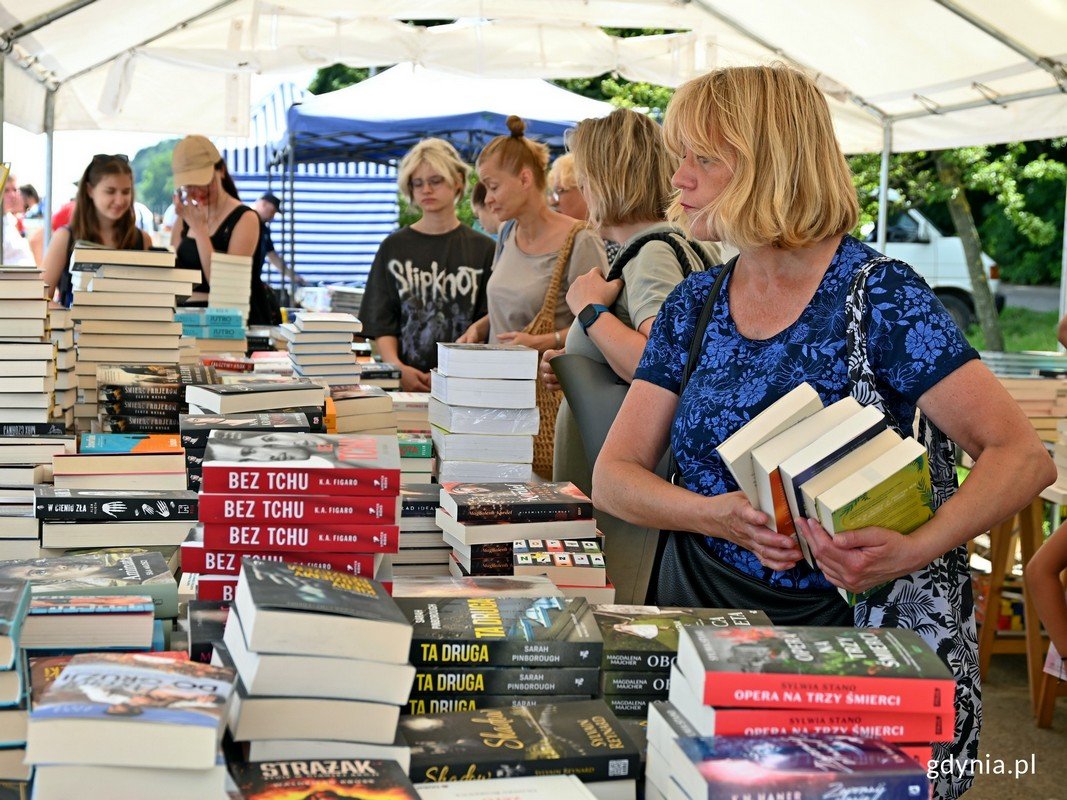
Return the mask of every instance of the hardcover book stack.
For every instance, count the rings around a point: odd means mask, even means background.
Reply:
[[[8,424],[0,425],[0,488],[0,516],[0,560],[37,558],[39,548],[39,525],[34,517],[33,498],[34,487],[51,483],[53,479],[52,461],[56,454],[74,453],[76,449],[75,437],[61,435],[64,427],[58,423]]]
[[[215,384],[219,379],[212,368],[196,365],[128,364],[98,365],[91,381],[81,378],[83,397],[92,383],[95,403],[78,403],[78,415],[84,420],[89,413],[94,416],[94,428],[102,432],[129,433],[177,433],[179,415],[186,411],[185,394],[187,385]]]
[[[634,800],[640,765],[640,751],[620,722],[601,699],[576,702],[554,702],[534,707],[522,706],[455,713],[405,717],[401,721],[401,730],[411,749],[410,777],[417,784],[421,782],[439,783],[460,780],[481,783],[480,779],[555,774],[576,775],[593,795],[602,800]]]
[[[330,384],[329,396],[336,412],[336,433],[354,433],[359,432],[395,435],[397,431],[397,419],[390,396],[383,390],[378,387],[355,384]]]
[[[55,347],[55,403],[53,411],[53,421],[58,423],[69,429],[74,428],[74,409],[77,399],[78,387],[75,369],[76,361],[76,352],[74,343],[73,324],[70,309],[55,307],[49,309],[50,338]]]
[[[225,795],[226,766],[219,749],[235,676],[231,669],[146,654],[92,654],[75,655],[35,705],[28,725],[27,762],[35,766],[34,795],[43,798],[77,797],[92,800],[125,797],[147,797],[183,800],[194,797],[221,797]]]
[[[72,549],[132,547],[176,547],[184,540],[190,527],[196,524],[198,513],[198,499],[195,493],[184,489],[168,490],[122,488],[90,489],[70,489],[40,486],[35,488],[35,514],[41,525],[41,544],[51,552]]]
[[[413,714],[433,714],[591,698],[598,693],[603,644],[589,605],[583,598],[543,597],[440,597],[397,598],[396,602],[415,628],[410,657],[417,671],[408,711]]]
[[[1034,426],[1042,440],[1048,442],[1055,442],[1058,437],[1058,423],[1067,416],[1067,381],[1056,378],[997,377],[1002,384],[1013,397]]]
[[[389,393],[393,400],[393,406],[397,414],[398,429],[403,432],[421,433],[430,434],[432,429],[429,421],[429,407],[430,395],[426,393],[414,392],[393,391]]]
[[[679,633],[683,625],[723,627],[771,626],[771,620],[761,611],[648,606],[610,605],[593,605],[593,614],[604,642],[604,656],[602,666],[602,691],[605,700],[619,717],[646,717],[650,703],[668,700],[671,671],[678,649]]]
[[[428,433],[406,432],[398,432],[398,439],[402,464],[401,485],[431,483],[434,478],[433,440]]]
[[[955,680],[940,658],[912,630],[799,627],[683,627],[681,631],[677,660],[671,670],[669,704],[653,703],[649,717],[649,775],[683,773],[689,760],[697,763],[708,755],[705,745],[685,750],[684,757],[672,752],[669,743],[656,742],[653,718],[681,714],[699,735],[724,740],[751,736],[751,742],[729,746],[755,749],[764,736],[831,737],[823,747],[837,749],[833,736],[859,737],[859,751],[896,754],[890,761],[911,761],[904,772],[924,775],[933,753],[933,743],[953,740]],[[664,758],[662,770],[652,762]],[[659,784],[661,792],[671,787]]]
[[[369,579],[335,571],[273,562],[245,560],[223,638],[224,648],[216,648],[214,660],[232,663],[239,675],[236,699],[228,723],[234,741],[249,744],[248,760],[331,757],[352,758],[392,758],[398,754],[397,725],[401,706],[407,702],[415,670],[408,662],[413,628],[383,588]]]
[[[536,377],[538,359],[536,350],[515,345],[460,344],[438,343],[438,367],[431,372],[431,396],[446,408],[435,416],[431,409],[432,435],[437,458],[437,475],[440,482],[483,482],[528,481],[532,478],[533,436],[537,432]]]
[[[232,353],[236,355],[243,356],[247,349],[245,319],[240,308],[214,307],[202,309],[184,309],[175,314],[175,319],[182,324],[182,335],[195,340],[197,353],[201,356],[219,353]]]
[[[795,537],[808,562],[815,564],[805,539],[796,532],[795,518],[817,518],[829,534],[878,525],[907,535],[933,516],[933,495],[926,447],[911,437],[901,438],[885,415],[874,406],[863,406],[849,396],[824,408],[816,390],[805,382],[766,408],[717,447],[717,452],[752,505],[768,514],[770,528]],[[850,605],[870,593],[857,596],[840,590]]]
[[[27,727],[27,700],[29,677],[26,673],[26,663],[19,650],[30,600],[30,586],[26,581],[12,578],[5,578],[0,581],[0,790],[12,789],[11,797],[25,797],[31,769],[23,765]]]
[[[46,424],[64,416],[62,410],[57,408],[55,393],[56,381],[56,349],[50,339],[48,307],[41,272],[33,268],[0,267],[0,342],[0,356],[5,368],[0,380],[0,423]]]
[[[399,458],[395,437],[368,435],[334,435],[281,432],[263,433],[216,429],[209,435],[203,470],[203,491],[200,496],[200,519],[203,524],[203,547],[192,541],[183,552],[183,570],[197,574],[197,599],[231,600],[242,555],[277,560],[297,559],[353,575],[372,577],[381,553],[397,551],[399,511]]]
[[[279,329],[289,342],[288,351],[293,367],[293,374],[298,377],[319,379],[330,385],[345,385],[359,383],[361,373],[352,350],[353,335],[360,332],[362,326],[359,320],[350,314],[320,313],[303,312],[298,314],[293,323],[282,324]]]
[[[250,291],[252,276],[252,257],[219,253],[212,253],[212,261],[208,305],[209,309],[218,309],[237,310],[242,326],[247,322],[249,313]]]
[[[597,532],[591,501],[572,483],[518,483],[443,483],[440,490],[440,507],[436,513],[436,520],[443,532],[444,541],[453,548],[451,566],[453,575],[514,575],[515,541],[534,540],[534,549],[545,550],[547,541],[555,552],[583,553],[583,544],[578,540],[595,540]],[[529,570],[534,574],[546,574],[558,559],[550,558],[543,571]],[[573,558],[563,559],[573,565]]]

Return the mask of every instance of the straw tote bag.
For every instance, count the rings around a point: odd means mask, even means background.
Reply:
[[[534,439],[534,454],[533,469],[536,474],[547,480],[552,479],[554,436],[557,412],[563,396],[561,391],[549,391],[541,380],[536,380],[536,399],[540,417],[539,430]],[[555,332],[555,317],[563,282],[563,276],[568,266],[577,234],[589,226],[583,222],[573,226],[559,251],[541,309],[523,331],[532,335],[543,335]]]

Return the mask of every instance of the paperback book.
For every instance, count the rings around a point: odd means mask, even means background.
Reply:
[[[190,449],[202,450],[206,447],[209,435],[212,430],[277,431],[290,432],[309,432],[310,426],[307,418],[304,414],[290,413],[263,412],[254,414],[210,415],[181,415],[178,420],[182,446]]]
[[[393,761],[364,759],[316,760],[256,762],[236,764],[233,769],[234,779],[244,800],[284,800],[288,798],[319,798],[337,800],[343,798],[405,800],[421,800],[408,777],[398,764]]]
[[[203,546],[209,549],[234,551],[290,553],[393,553],[398,550],[399,530],[396,525],[354,524],[305,525],[301,524],[233,524],[208,522],[201,525]]]
[[[356,525],[375,524],[394,525],[399,515],[399,498],[371,496],[339,496],[290,494],[233,496],[229,494],[199,494],[200,518],[204,523],[302,523]]]
[[[507,483],[503,484],[465,483],[445,483],[441,485],[440,505],[456,522],[476,522],[480,523],[509,522],[516,523],[525,522],[575,520],[592,518],[592,501],[572,483]]]
[[[527,695],[592,694],[597,691],[600,670],[595,667],[557,668],[540,669],[529,667],[450,667],[421,667],[416,671],[412,696],[427,696],[446,695],[451,693],[473,695]]]

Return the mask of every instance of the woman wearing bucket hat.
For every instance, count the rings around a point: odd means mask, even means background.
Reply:
[[[176,213],[183,223],[174,226],[171,243],[175,246],[177,266],[201,271],[202,279],[185,305],[206,305],[211,279],[212,257],[215,252],[253,257],[252,286],[258,284],[264,256],[260,248],[261,224],[259,217],[253,209],[241,203],[236,187],[218,150],[207,137],[191,134],[177,143],[171,158],[175,190],[174,201]]]

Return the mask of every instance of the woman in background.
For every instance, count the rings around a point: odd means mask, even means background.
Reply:
[[[68,307],[72,301],[72,278],[69,268],[71,255],[76,242],[84,241],[107,248],[126,250],[147,250],[153,245],[150,236],[136,227],[133,208],[134,196],[133,174],[127,156],[122,154],[108,155],[95,155],[79,179],[75,204],[70,224],[59,228],[54,233],[41,265],[48,296],[58,295],[55,299]]]
[[[579,186],[573,151],[558,157],[553,163],[548,175],[549,197],[550,206],[560,213],[578,220],[591,220],[589,206],[583,190]],[[622,246],[601,228],[600,232],[608,262],[612,262]],[[614,162],[615,169],[623,162],[621,159]],[[613,143],[609,143],[608,148],[614,148]]]
[[[212,256],[216,253],[253,257],[249,322],[253,324],[270,324],[255,322],[265,313],[269,318],[269,311],[261,307],[266,302],[260,278],[264,256],[259,246],[261,239],[261,222],[254,209],[241,203],[235,184],[222,157],[211,141],[200,135],[189,135],[177,143],[172,156],[175,210],[180,223],[173,226],[171,243],[175,247],[177,267],[200,270],[202,278],[185,305],[202,306],[207,303],[212,271]]]

